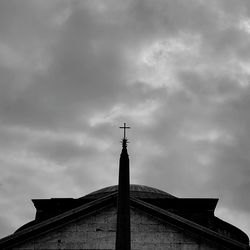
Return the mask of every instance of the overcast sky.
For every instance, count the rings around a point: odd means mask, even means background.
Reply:
[[[179,197],[220,198],[215,214],[220,218],[235,225],[250,235],[250,23],[250,0],[130,0],[81,1],[47,0],[0,0],[0,7],[0,237],[8,235],[25,223],[34,219],[35,211],[31,199],[36,198],[69,197],[77,198],[97,189],[117,183],[122,131],[118,128],[125,122],[133,128],[128,131],[131,172],[131,182],[156,187]]]

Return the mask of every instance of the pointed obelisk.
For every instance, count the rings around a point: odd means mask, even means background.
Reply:
[[[119,128],[124,129],[124,137],[122,141],[122,151],[120,156],[119,169],[119,180],[118,187],[117,210],[117,222],[116,239],[116,243],[115,250],[131,250],[131,243],[130,220],[130,207],[129,203],[130,199],[130,188],[129,165],[129,157],[127,151],[127,146],[126,129],[131,127],[126,127],[126,123],[124,123],[124,126]]]

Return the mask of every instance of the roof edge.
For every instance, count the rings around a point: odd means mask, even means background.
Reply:
[[[71,221],[75,220],[75,217],[82,218],[94,213],[101,208],[109,206],[117,195],[117,192],[108,195],[97,200],[92,201],[88,203],[78,207],[70,210],[61,214],[46,220],[38,223],[22,230],[0,239],[0,249],[8,249],[16,245],[38,236],[44,233],[52,230],[65,224]],[[59,226],[56,223],[60,222]],[[81,214],[85,212],[84,216]]]
[[[129,199],[131,200],[131,204],[134,204],[145,211],[150,211],[155,213],[161,218],[170,220],[174,225],[187,227],[192,231],[201,233],[204,237],[208,237],[218,241],[231,247],[233,246],[235,250],[248,250],[250,249],[249,245],[244,244],[238,241],[234,240],[216,232],[212,231],[212,230],[207,228],[187,219],[175,214],[155,206],[148,203],[132,197]]]
[[[51,218],[47,220],[43,221],[10,235],[5,237],[0,240],[0,249],[9,249],[14,246],[27,241],[61,226],[80,218],[83,218],[105,207],[108,207],[116,202],[117,192],[105,196],[90,202]],[[165,210],[141,200],[136,198],[130,197],[130,205],[135,206],[141,209],[146,212],[149,212],[161,219],[162,219],[171,224],[181,228],[188,228],[192,232],[201,234],[205,238],[215,240],[220,243],[227,246],[232,247],[236,250],[250,250],[249,246],[236,240],[234,240],[211,230],[194,222],[173,213]]]

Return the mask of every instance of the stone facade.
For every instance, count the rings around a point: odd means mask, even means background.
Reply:
[[[63,226],[50,232],[44,234],[26,244],[23,244],[15,247],[14,250],[56,249],[106,249],[115,249],[116,225],[116,208],[112,207],[98,212],[87,217]],[[217,247],[212,243],[196,235],[193,235],[166,223],[145,213],[138,209],[132,208],[131,211],[131,242],[132,250],[168,250],[166,249],[177,250],[223,250],[223,247]]]

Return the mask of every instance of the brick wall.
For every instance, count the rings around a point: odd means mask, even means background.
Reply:
[[[14,248],[16,250],[55,249],[114,249],[115,243],[116,217],[116,208],[111,208],[99,212],[86,218],[70,224],[54,231],[47,233],[42,236],[27,243]],[[138,210],[133,208],[131,211],[131,230],[132,250],[164,250],[170,249],[173,250],[218,250],[222,250],[224,248],[214,246],[210,243],[198,238],[197,236],[193,236],[186,232],[173,226],[164,224],[159,220]]]

